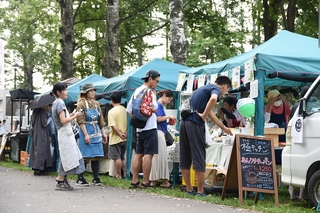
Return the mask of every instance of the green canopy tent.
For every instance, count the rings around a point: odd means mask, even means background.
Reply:
[[[180,72],[184,73],[197,75],[204,74],[212,74],[219,73],[230,70],[238,66],[242,66],[249,60],[254,59],[256,67],[255,79],[258,79],[258,87],[259,91],[256,99],[255,126],[255,135],[264,135],[264,86],[271,86],[279,85],[284,86],[301,86],[305,82],[311,81],[320,74],[320,48],[318,48],[318,40],[314,38],[309,37],[283,30],[272,38],[250,51],[226,60],[211,64],[191,69],[185,69]],[[274,78],[266,78],[269,77],[276,77]]]

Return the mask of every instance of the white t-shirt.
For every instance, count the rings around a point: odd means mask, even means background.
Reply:
[[[5,131],[4,125],[0,125],[0,135],[2,135],[6,132]]]
[[[151,117],[147,120],[146,126],[142,129],[137,128],[137,132],[139,132],[143,131],[157,128],[157,118],[155,113],[152,113]],[[144,85],[143,85],[139,87],[134,91],[134,92],[127,106],[126,110],[128,113],[132,113],[132,101],[133,97],[136,97],[140,92],[148,87]],[[158,105],[157,103],[156,96],[153,92],[152,94],[152,109],[154,110],[158,109]]]

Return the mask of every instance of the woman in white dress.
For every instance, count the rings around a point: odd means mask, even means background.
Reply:
[[[155,187],[159,185],[158,180],[161,180],[162,184],[160,185],[164,188],[171,188],[172,186],[169,181],[169,175],[168,160],[167,147],[165,139],[165,134],[169,134],[167,127],[167,120],[170,119],[175,122],[170,124],[175,125],[176,118],[173,116],[167,116],[164,109],[164,106],[170,103],[173,98],[173,94],[171,90],[165,89],[166,90],[159,91],[158,94],[160,97],[158,100],[158,110],[156,114],[157,118],[158,145],[158,154],[154,154],[152,161],[152,165],[149,178],[151,182],[150,187]]]

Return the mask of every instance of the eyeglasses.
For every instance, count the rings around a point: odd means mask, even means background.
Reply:
[[[159,80],[154,79],[154,82],[155,80],[158,84],[159,82]]]

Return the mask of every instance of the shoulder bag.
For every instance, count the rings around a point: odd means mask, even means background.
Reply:
[[[174,139],[170,133],[166,133],[165,136],[166,144],[167,146],[171,146],[173,144],[174,140]],[[158,124],[158,126],[162,129],[161,132],[162,130],[165,134],[165,131],[164,131],[162,126]]]

